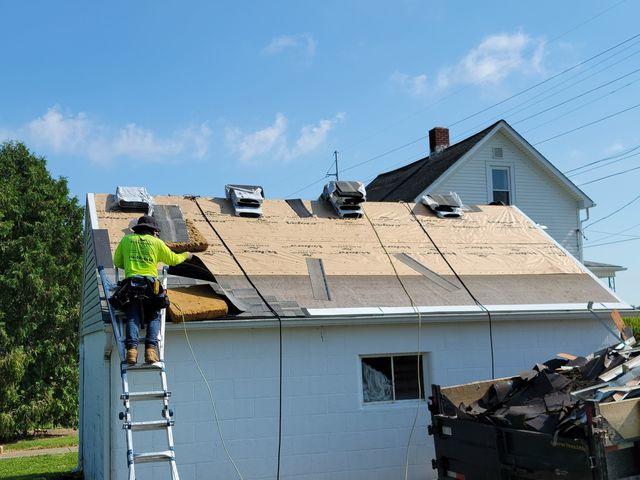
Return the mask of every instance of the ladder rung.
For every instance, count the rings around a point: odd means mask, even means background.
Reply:
[[[158,362],[150,364],[145,363],[137,364],[133,366],[128,365],[125,363],[122,364],[125,370],[131,371],[140,370],[160,370],[164,369],[164,362]]]
[[[175,460],[175,455],[173,451],[167,450],[169,451],[150,452],[148,453],[134,454],[134,463],[144,463]]]
[[[174,420],[156,420],[154,421],[146,421],[125,423],[123,426],[124,430],[129,428],[133,431],[153,430],[166,428],[174,425]]]
[[[160,398],[170,397],[172,392],[166,391],[159,390],[161,391],[151,391],[131,392],[127,394],[123,394],[119,397],[123,400],[127,399],[132,400],[136,400],[140,401],[151,400]]]

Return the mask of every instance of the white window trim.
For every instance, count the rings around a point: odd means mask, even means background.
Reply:
[[[397,407],[403,407],[425,403],[428,397],[427,389],[429,384],[428,381],[429,357],[428,352],[403,352],[399,353],[387,353],[363,354],[358,356],[358,365],[359,393],[361,408],[374,408],[394,406]],[[366,358],[394,357],[409,356],[417,356],[418,354],[421,358],[422,375],[421,382],[422,393],[424,398],[420,399],[413,399],[395,400],[395,388],[392,389],[393,400],[386,401],[364,402],[364,389],[362,367],[362,360]],[[395,387],[393,361],[391,362],[392,380],[392,387]]]
[[[493,186],[492,169],[498,169],[507,170],[509,185],[510,201],[510,205],[516,205],[515,172],[515,166],[510,162],[501,162],[493,161],[489,163],[488,162],[486,168],[487,190],[487,203],[493,202]]]

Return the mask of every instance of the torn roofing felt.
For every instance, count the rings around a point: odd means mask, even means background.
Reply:
[[[426,234],[425,229],[449,262],[480,302],[486,305],[527,305],[550,304],[581,304],[619,301],[577,262],[516,208],[509,206],[476,206],[458,219],[439,219],[424,205],[380,202],[364,203],[362,207],[369,219],[338,219],[334,209],[323,201],[299,201],[312,216],[303,216],[285,200],[264,200],[262,218],[243,218],[235,216],[230,201],[220,198],[195,200],[174,196],[155,196],[156,205],[178,205],[187,221],[191,222],[203,236],[209,246],[197,255],[222,289],[249,308],[243,315],[268,316],[270,312],[252,285],[283,315],[298,315],[305,308],[406,307],[411,305],[395,274],[396,270],[417,304],[421,306],[469,306],[475,304]],[[139,214],[120,211],[110,211],[105,208],[106,195],[95,195],[99,228],[108,229],[111,251],[128,231],[129,222]],[[247,280],[237,262],[241,264],[252,281]],[[380,240],[391,256],[390,261],[381,245]]]

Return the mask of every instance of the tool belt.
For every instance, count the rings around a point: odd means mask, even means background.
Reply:
[[[134,302],[140,303],[146,308],[155,310],[159,310],[168,307],[170,303],[165,291],[160,282],[157,278],[145,276],[138,276],[136,275],[120,281],[114,293],[109,299],[111,306],[118,310],[124,309],[129,303]]]

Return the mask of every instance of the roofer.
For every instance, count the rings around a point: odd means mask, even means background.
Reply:
[[[126,317],[126,363],[134,366],[137,361],[139,337],[139,330],[146,322],[147,328],[145,343],[145,363],[154,363],[159,361],[157,349],[160,326],[160,310],[168,305],[168,299],[158,279],[157,266],[159,261],[172,267],[192,258],[192,254],[188,252],[177,254],[171,251],[159,237],[160,229],[157,222],[152,216],[144,215],[138,219],[137,224],[132,227],[134,233],[126,235],[120,242],[114,253],[114,266],[125,269],[125,279],[120,282],[110,301],[115,308],[124,310]]]

